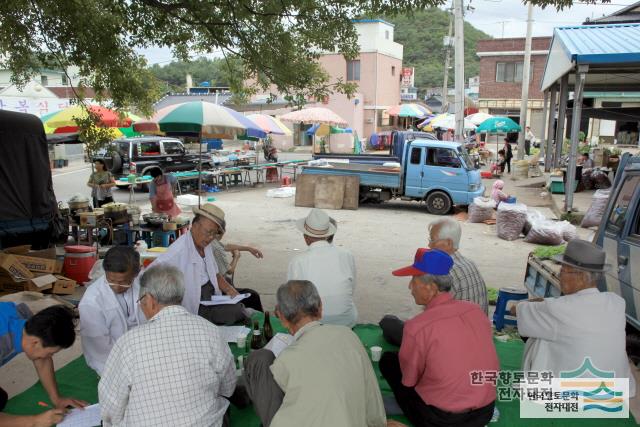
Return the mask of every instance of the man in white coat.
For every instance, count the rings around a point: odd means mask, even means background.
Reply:
[[[567,244],[566,252],[555,259],[562,264],[560,279],[563,296],[523,302],[516,305],[511,311],[517,315],[518,330],[521,336],[528,337],[526,342],[522,370],[527,371],[552,371],[555,378],[559,377],[561,373],[579,370],[587,361],[599,371],[615,372],[615,378],[629,378],[629,397],[635,396],[635,381],[630,369],[626,351],[625,316],[625,301],[619,296],[611,292],[600,292],[597,287],[599,281],[610,266],[605,263],[606,253],[595,244],[582,240],[574,240]]]
[[[208,203],[199,208],[193,208],[195,216],[192,222],[191,230],[181,236],[169,247],[167,251],[156,259],[153,264],[168,264],[178,268],[183,272],[185,280],[185,292],[182,305],[188,311],[193,314],[198,314],[216,324],[231,324],[244,321],[251,313],[245,309],[250,308],[257,311],[262,311],[259,293],[250,289],[237,289],[227,282],[222,274],[218,272],[211,244],[220,232],[225,230],[226,225],[224,211],[212,203]],[[204,306],[199,301],[211,300],[212,295],[227,295],[234,297],[240,293],[247,293],[252,295],[238,304],[230,305]]]
[[[129,330],[145,322],[145,318],[136,301],[139,290],[139,285],[136,278],[140,269],[140,256],[134,249],[124,246],[117,246],[112,248],[106,253],[103,263],[105,274],[88,287],[79,305],[81,341],[85,358],[88,365],[101,376],[110,352],[116,341]]]
[[[356,325],[358,313],[353,300],[356,278],[356,269],[353,255],[348,251],[333,245],[329,241],[338,229],[326,212],[319,209],[312,209],[306,218],[299,219],[296,226],[303,234],[308,249],[291,260],[289,264],[287,280],[308,280],[315,285],[322,300],[323,310],[322,323],[341,325],[351,327]]]

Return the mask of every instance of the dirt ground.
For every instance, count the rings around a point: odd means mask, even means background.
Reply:
[[[384,314],[393,313],[402,318],[409,318],[419,312],[407,288],[408,279],[391,276],[391,270],[411,264],[416,248],[427,246],[428,224],[438,217],[427,214],[424,206],[415,202],[398,201],[375,205],[365,205],[354,211],[341,210],[328,213],[338,221],[338,230],[334,243],[351,251],[355,256],[357,267],[357,283],[355,300],[359,313],[359,323],[377,323]],[[275,292],[278,286],[286,280],[288,261],[306,247],[300,232],[295,227],[295,221],[308,213],[309,209],[295,207],[293,198],[266,198],[267,190],[274,186],[259,188],[244,187],[211,194],[226,214],[227,226],[226,242],[251,245],[260,248],[264,254],[264,259],[259,260],[246,253],[242,254],[236,274],[236,286],[252,288],[260,292],[266,310],[272,310],[275,304]],[[521,240],[510,242],[497,238],[494,225],[462,223],[463,231],[460,252],[476,262],[489,287],[522,287],[528,253],[536,247]],[[0,384],[12,396],[31,386],[37,379],[34,369],[24,355],[20,355],[0,369]],[[72,348],[56,355],[56,367],[60,367],[81,354],[81,347],[78,342]],[[491,181],[485,181],[485,185],[490,189]]]

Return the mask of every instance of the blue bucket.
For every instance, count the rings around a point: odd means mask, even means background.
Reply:
[[[503,202],[511,204],[515,204],[517,200],[516,197],[511,196],[511,197],[508,198]]]

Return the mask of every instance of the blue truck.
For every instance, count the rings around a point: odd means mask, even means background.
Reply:
[[[411,133],[407,139],[404,134],[399,138],[395,138],[390,155],[386,156],[356,155],[333,155],[317,156],[328,161],[328,166],[305,166],[301,173],[306,174],[345,176],[359,176],[359,202],[373,201],[380,202],[396,198],[425,202],[429,213],[440,215],[447,214],[454,205],[470,205],[474,198],[484,194],[485,188],[481,180],[480,172],[473,163],[462,144],[438,140]]]

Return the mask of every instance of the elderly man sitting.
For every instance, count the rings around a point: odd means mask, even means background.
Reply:
[[[412,276],[409,286],[416,304],[425,306],[424,312],[406,322],[399,353],[384,352],[380,361],[380,371],[389,384],[401,409],[414,426],[457,426],[482,427],[488,424],[493,414],[496,395],[495,384],[472,385],[470,374],[474,371],[499,371],[499,365],[497,355],[494,347],[490,322],[478,305],[470,302],[455,300],[449,292],[453,283],[449,272],[453,264],[452,258],[444,252],[438,250],[418,249],[413,265],[393,272],[395,276]]]
[[[245,376],[247,387],[257,413],[265,427],[285,427],[372,426],[381,427],[386,426],[385,414],[378,384],[366,351],[357,337],[350,329],[343,326],[320,324],[323,309],[321,299],[315,286],[310,281],[290,281],[278,288],[276,313],[284,326],[294,335],[295,341],[276,358],[270,350],[265,349],[254,351],[249,355]]]
[[[610,266],[605,264],[606,254],[602,249],[592,243],[581,240],[574,240],[568,243],[565,253],[555,259],[563,264],[560,274],[560,282],[563,296],[519,303],[511,310],[517,317],[519,335],[530,338],[526,341],[523,364],[523,371],[552,371],[556,377],[562,372],[578,371],[589,358],[592,365],[600,371],[615,372],[616,378],[629,378],[630,397],[635,396],[635,380],[630,370],[625,347],[626,343],[625,327],[626,323],[624,299],[611,292],[600,292],[597,286],[603,274]]]
[[[133,248],[124,246],[117,246],[112,248],[107,252],[103,261],[103,268],[106,274],[99,278],[87,288],[79,304],[81,341],[87,365],[96,371],[98,375],[102,374],[107,358],[115,342],[129,330],[146,322],[145,318],[136,301],[139,290],[139,285],[136,279],[140,269],[140,255]]]
[[[303,234],[308,249],[291,260],[288,269],[288,280],[309,280],[316,286],[323,303],[323,315],[322,322],[326,324],[334,324],[352,327],[356,324],[358,313],[353,301],[356,279],[356,271],[355,262],[352,254],[346,250],[329,243],[337,229],[332,220],[325,212],[319,209],[312,209],[306,218],[298,220],[297,227]]]
[[[149,322],[128,332],[116,342],[108,358],[98,389],[104,426],[118,425],[127,426],[228,426],[228,419],[225,415],[229,404],[227,398],[231,396],[236,385],[235,364],[227,343],[223,340],[217,327],[204,319],[190,313],[180,305],[185,293],[183,274],[175,267],[164,265],[150,267],[141,277],[138,303]]]
[[[213,204],[209,203],[193,210],[195,216],[192,222],[191,230],[180,237],[169,247],[167,251],[155,260],[153,264],[160,264],[164,263],[175,266],[184,273],[186,286],[185,295],[182,304],[188,311],[194,314],[198,314],[216,324],[231,324],[243,321],[252,313],[245,311],[245,307],[262,312],[262,307],[259,294],[251,289],[237,289],[227,282],[222,273],[218,271],[213,253],[212,242],[226,227],[224,211]],[[241,293],[248,293],[252,295],[239,304],[210,306],[200,305],[200,301],[209,301],[213,295],[225,294],[234,297]]]
[[[459,222],[449,218],[443,218],[429,223],[429,239],[428,244],[429,248],[443,251],[450,255],[454,263],[450,273],[452,284],[449,294],[456,300],[468,301],[478,304],[483,311],[488,315],[488,301],[487,288],[483,278],[475,263],[461,254],[459,248],[462,230]],[[387,315],[381,320],[380,325],[385,332],[385,339],[395,345],[400,345],[402,337],[403,322],[393,315]]]

